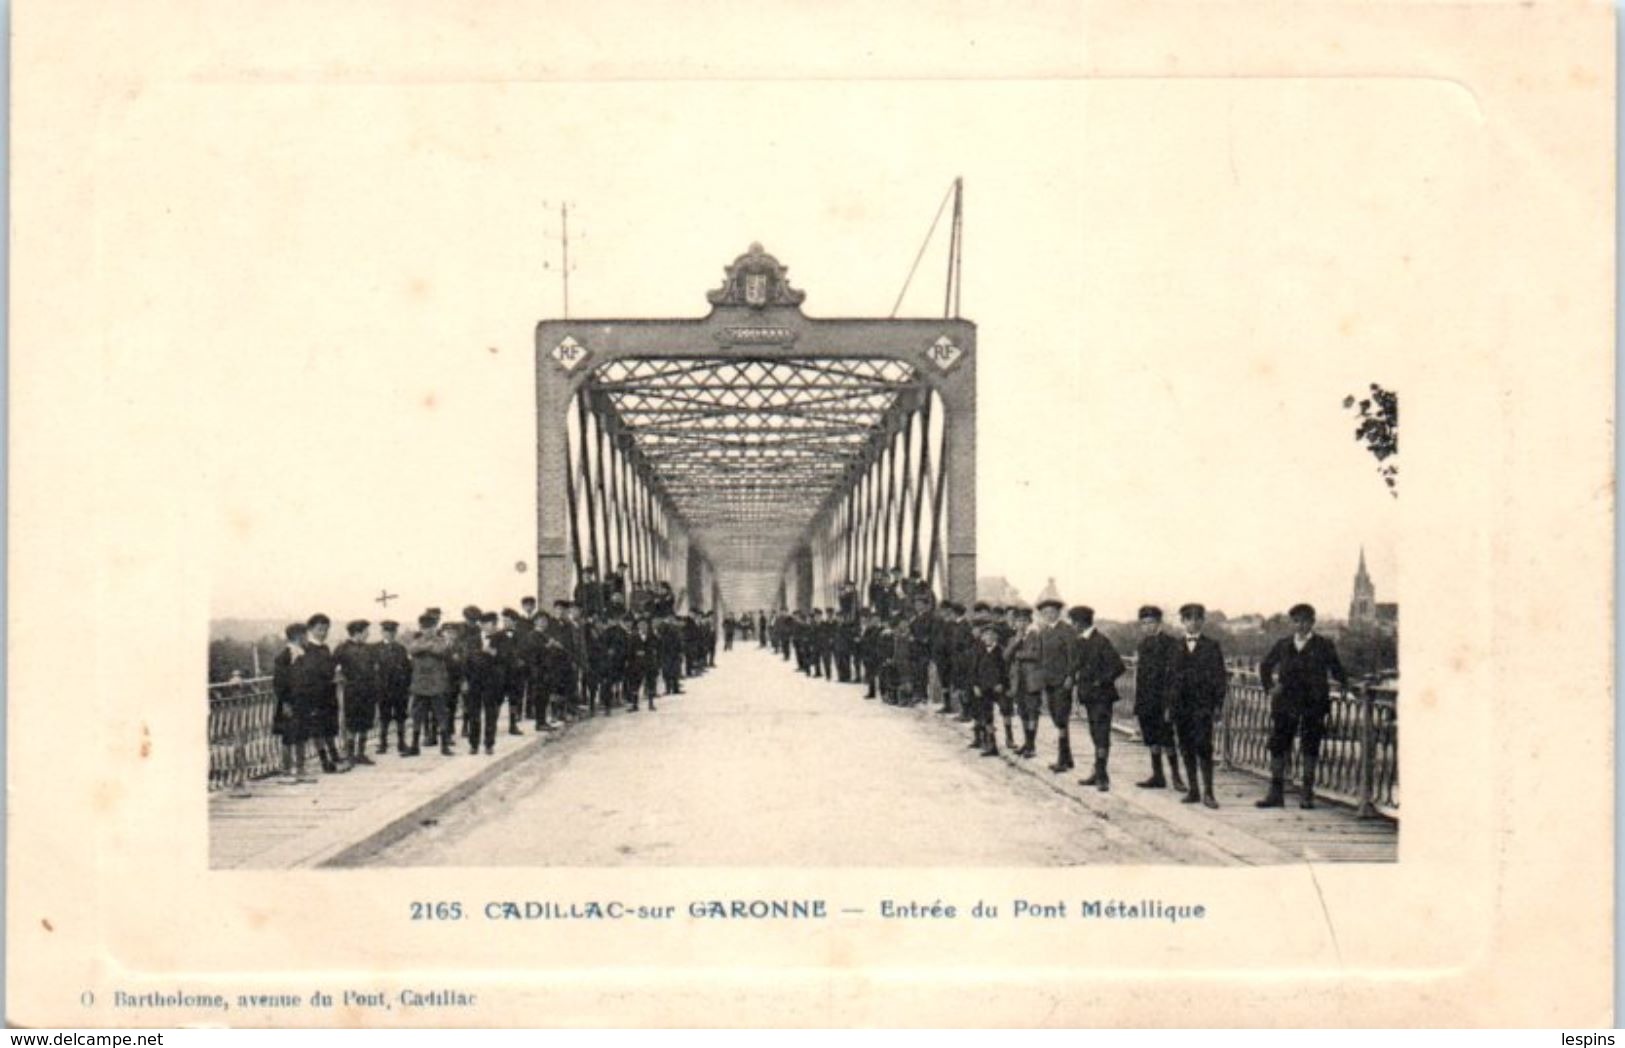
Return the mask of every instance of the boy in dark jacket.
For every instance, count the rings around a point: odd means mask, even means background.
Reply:
[[[1014,750],[1011,721],[1013,706],[1007,687],[1008,670],[998,631],[991,624],[982,626],[972,666],[971,686],[974,696],[977,738],[984,756],[998,756],[999,752],[994,721],[995,705],[1002,716],[1006,746]]]
[[[294,661],[290,669],[290,688],[296,707],[312,718],[305,724],[305,737],[315,740],[324,773],[347,772],[351,767],[339,757],[335,741],[339,730],[339,713],[336,683],[336,665],[325,641],[331,620],[325,614],[316,614],[307,621],[303,655]]]
[[[1077,699],[1087,718],[1094,752],[1094,766],[1092,775],[1081,781],[1080,785],[1093,785],[1100,791],[1108,791],[1110,787],[1108,768],[1113,707],[1119,697],[1116,681],[1126,670],[1126,666],[1108,638],[1094,627],[1094,610],[1087,606],[1070,608],[1069,617],[1078,634],[1074,671]]]
[[[427,612],[418,618],[419,630],[408,639],[406,646],[412,664],[411,695],[412,735],[411,745],[400,752],[403,757],[417,757],[426,728],[434,729],[434,738],[439,738],[442,754],[451,754],[451,683],[450,666],[453,642],[434,615]],[[431,737],[430,746],[436,744]]]
[[[464,657],[463,677],[466,684],[465,713],[465,733],[469,742],[471,754],[478,754],[483,746],[486,755],[493,754],[496,731],[504,698],[508,669],[504,664],[504,654],[499,637],[499,616],[494,612],[483,612],[479,621],[479,633]]]
[[[343,681],[344,731],[345,759],[353,764],[370,765],[374,763],[367,754],[366,741],[376,716],[377,696],[377,671],[376,650],[366,639],[371,624],[366,620],[353,620],[346,625],[347,638],[334,649],[333,657]]]
[[[1193,603],[1182,606],[1180,613],[1184,634],[1177,641],[1169,674],[1168,704],[1172,712],[1178,745],[1189,781],[1189,788],[1182,803],[1201,803],[1210,808],[1219,807],[1213,792],[1213,733],[1215,721],[1221,718],[1228,687],[1228,674],[1220,644],[1202,633],[1205,620],[1205,607]],[[1198,770],[1202,790],[1198,793]]]
[[[294,623],[285,628],[286,645],[273,660],[272,683],[275,706],[273,726],[282,743],[282,765],[286,784],[314,782],[305,773],[307,728],[313,721],[313,714],[301,696],[296,696],[293,689],[293,666],[303,655],[306,626],[302,623]]]
[[[1140,608],[1138,618],[1143,636],[1137,648],[1134,713],[1139,723],[1142,738],[1150,753],[1152,768],[1152,777],[1135,784],[1144,788],[1162,788],[1169,785],[1170,779],[1164,779],[1163,759],[1166,755],[1172,787],[1183,792],[1186,788],[1182,778],[1170,711],[1166,705],[1169,675],[1178,640],[1162,631],[1163,614],[1159,607],[1147,605]]]
[[[1332,641],[1314,632],[1316,616],[1313,606],[1298,603],[1288,612],[1294,627],[1293,634],[1278,641],[1259,667],[1260,681],[1271,703],[1271,732],[1268,745],[1272,778],[1266,797],[1256,803],[1258,807],[1280,807],[1284,805],[1284,775],[1294,740],[1298,738],[1303,762],[1303,786],[1300,808],[1315,808],[1314,790],[1325,720],[1330,711],[1329,677],[1337,680],[1341,688],[1346,689],[1349,680]]]
[[[411,678],[411,660],[404,647],[397,639],[399,624],[393,620],[385,620],[380,625],[384,638],[377,647],[378,695],[378,708],[380,717],[378,754],[389,752],[389,725],[394,720],[399,750],[405,750]]]

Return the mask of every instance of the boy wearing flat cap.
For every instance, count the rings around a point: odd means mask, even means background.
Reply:
[[[499,617],[495,612],[481,613],[478,621],[479,631],[464,659],[464,676],[467,688],[465,702],[465,733],[468,739],[471,754],[479,754],[482,746],[486,755],[492,755],[501,706],[504,700],[506,674],[501,647],[498,641]]]
[[[336,647],[333,657],[342,681],[343,691],[345,758],[352,764],[370,765],[374,763],[366,752],[366,739],[376,717],[377,691],[376,653],[366,639],[371,625],[367,620],[352,620],[346,626],[347,638]]]
[[[1332,641],[1314,632],[1316,618],[1313,606],[1300,603],[1289,610],[1294,632],[1278,641],[1259,666],[1260,681],[1271,702],[1271,732],[1268,744],[1271,780],[1266,796],[1255,804],[1263,808],[1284,806],[1285,772],[1295,738],[1302,758],[1302,791],[1300,808],[1315,808],[1314,793],[1325,721],[1330,711],[1329,678],[1335,678],[1342,689],[1347,690],[1349,680]]]
[[[1006,734],[1006,745],[1011,747],[1018,756],[1030,759],[1036,755],[1035,745],[1038,722],[1038,702],[1041,696],[1032,688],[1033,665],[1036,657],[1035,632],[1031,609],[1023,606],[1011,608],[1011,635],[1005,646],[1005,656],[1010,676],[1009,694],[1013,697],[1024,733],[1024,741],[1020,748],[1013,748],[1013,740]]]
[[[1135,671],[1135,698],[1134,713],[1139,725],[1142,738],[1150,753],[1152,777],[1135,784],[1143,788],[1165,788],[1171,780],[1164,778],[1163,761],[1166,756],[1173,789],[1183,792],[1186,788],[1181,775],[1180,761],[1175,742],[1171,710],[1167,703],[1172,664],[1179,642],[1162,630],[1163,613],[1159,607],[1148,605],[1139,608],[1138,619],[1142,635],[1138,646]]]
[[[1029,644],[1033,654],[1033,661],[1029,669],[1028,689],[1037,699],[1034,712],[1034,735],[1038,710],[1047,708],[1058,734],[1057,759],[1050,767],[1051,773],[1060,774],[1074,767],[1070,744],[1069,726],[1073,704],[1072,693],[1076,655],[1076,634],[1059,618],[1063,603],[1055,598],[1039,602],[1040,621]]]
[[[304,655],[294,664],[291,683],[296,694],[303,694],[312,712],[313,720],[308,736],[314,739],[324,772],[329,774],[349,771],[351,767],[340,758],[336,744],[339,728],[339,708],[336,681],[336,667],[331,650],[324,644],[332,621],[324,614],[318,613],[307,620],[306,641],[303,647]]]
[[[451,631],[443,628],[443,613],[440,607],[429,607],[425,611],[419,620],[421,630],[425,618],[429,620],[427,629],[434,632],[443,632],[449,636]],[[438,745],[439,719],[438,715],[429,717],[426,723],[424,741],[431,747]],[[409,655],[410,657],[410,644],[408,640]],[[452,719],[456,719],[454,710]]]
[[[450,667],[453,643],[434,615],[427,612],[418,619],[419,629],[407,641],[405,645],[412,664],[411,694],[412,734],[410,747],[402,751],[402,757],[416,757],[420,751],[420,743],[426,733],[430,734],[428,745],[435,745],[434,738],[439,737],[442,754],[451,754],[451,705],[452,701]]]
[[[1079,784],[1092,785],[1102,792],[1110,790],[1108,769],[1113,705],[1119,698],[1116,681],[1126,670],[1125,664],[1107,637],[1094,627],[1094,610],[1086,605],[1071,608],[1068,615],[1078,636],[1074,674],[1078,699],[1087,717],[1094,753],[1094,772]]]
[[[980,721],[972,681],[978,646],[976,628],[966,616],[966,607],[956,602],[950,605],[950,618],[946,628],[946,682],[949,699],[957,709],[959,721]]]
[[[406,748],[405,732],[408,715],[411,678],[411,660],[404,646],[398,639],[399,624],[393,620],[385,620],[380,623],[383,638],[376,648],[379,722],[379,738],[377,754],[389,753],[389,727],[392,720],[396,727],[398,749],[403,752]]]
[[[974,709],[977,717],[976,739],[984,756],[998,756],[999,752],[994,717],[995,707],[1002,715],[1006,745],[1014,749],[1011,731],[1012,705],[1007,688],[1008,672],[998,630],[990,623],[982,626],[978,636],[971,677],[974,694]]]
[[[1189,788],[1182,803],[1201,803],[1210,808],[1219,807],[1213,791],[1213,733],[1215,721],[1221,717],[1228,688],[1228,675],[1219,643],[1202,633],[1206,609],[1197,603],[1183,605],[1180,611],[1183,634],[1177,641],[1169,673],[1168,704],[1172,711],[1177,742],[1189,781]],[[1198,771],[1202,789],[1198,793]]]
[[[521,630],[528,632],[532,625],[531,620],[512,607],[506,607],[501,611],[497,629],[491,637],[502,672],[502,700],[508,707],[508,735],[523,736],[520,721],[524,716],[528,680],[530,676],[527,647],[521,645]]]
[[[585,672],[586,654],[585,634],[581,623],[579,610],[572,600],[559,599],[554,602],[554,622],[548,630],[549,646],[548,662],[553,668],[549,691],[557,716],[562,720],[574,720],[579,715],[582,679]]]
[[[314,782],[305,773],[306,742],[315,718],[309,694],[295,691],[293,666],[303,657],[307,626],[303,623],[292,623],[285,628],[286,645],[273,660],[272,683],[275,706],[273,726],[282,743],[282,765],[285,783],[293,784]]]

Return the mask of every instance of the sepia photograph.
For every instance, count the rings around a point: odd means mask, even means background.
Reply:
[[[535,426],[535,491],[497,489],[447,504],[433,487],[401,500],[412,518],[458,527],[536,519],[535,569],[521,557],[500,592],[460,587],[408,549],[371,558],[383,583],[302,619],[217,618],[210,644],[210,855],[217,866],[448,864],[903,865],[1395,861],[1398,843],[1398,603],[1379,602],[1362,544],[1342,603],[1328,615],[1298,597],[1329,590],[1334,564],[1266,556],[1216,586],[1200,568],[1182,589],[1179,568],[1219,552],[1211,528],[1180,534],[1111,565],[1064,551],[1029,597],[997,570],[1030,569],[1019,526],[979,557],[977,497],[1007,502],[1021,467],[978,483],[978,409],[1001,422],[1007,412],[976,394],[979,358],[1003,359],[962,313],[961,267],[966,216],[964,181],[952,178],[889,316],[810,318],[787,267],[756,242],[729,263],[703,317],[544,320],[536,327],[536,409],[500,420],[513,433]],[[1390,564],[1398,445],[1398,394],[1373,382],[1359,397],[1314,384],[1319,413],[1284,411],[1243,379],[1224,398],[1252,422],[1231,435],[1303,448],[1273,479],[1311,511],[1300,526],[1377,541]],[[1213,464],[1212,480],[1242,497],[1169,508],[1196,521],[1215,511],[1268,532],[1281,500],[1253,497],[1247,455]],[[619,281],[595,293],[580,266],[591,237],[569,249],[569,204],[558,206],[558,251],[530,274],[544,295],[553,268],[563,314],[573,274],[577,299],[610,300]],[[1109,524],[1134,535],[1168,500],[1125,491],[1105,505],[1049,524],[1082,537]],[[1112,386],[1080,382],[1065,402],[1113,444],[1155,409],[1108,410]],[[1212,446],[1171,402],[1196,394],[1172,368],[1157,439]],[[1099,375],[1126,371],[1143,353],[1128,344],[1080,348]],[[337,527],[369,529],[372,488],[331,507]],[[290,531],[273,520],[230,553],[285,561],[293,551],[259,547]],[[331,564],[304,589],[337,598],[355,566]],[[1054,308],[1054,323],[1088,326],[1077,301]],[[1007,194],[1044,173],[1009,165]],[[929,294],[941,317],[896,316]],[[1039,450],[1065,414],[1028,426]],[[907,297],[925,259],[934,284]],[[994,286],[984,297],[992,310],[1016,297]],[[1041,481],[1058,498],[1075,472]],[[1326,529],[1312,517],[1340,510],[1346,521]],[[1081,254],[1055,275],[1097,263]],[[1083,227],[1048,234],[1085,241]]]
[[[8,1020],[112,1027],[945,1026],[1563,1026],[1609,1019],[1613,738],[1613,511],[1612,13],[1547,5],[1205,4],[751,4],[527,3],[28,0],[15,16],[8,699]]]

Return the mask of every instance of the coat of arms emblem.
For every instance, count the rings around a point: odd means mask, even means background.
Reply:
[[[787,279],[787,270],[775,258],[764,251],[760,243],[752,243],[748,251],[725,268],[726,277],[722,287],[708,293],[707,298],[713,305],[728,306],[745,306],[759,310],[771,307],[796,307],[804,300],[804,293],[790,286]]]

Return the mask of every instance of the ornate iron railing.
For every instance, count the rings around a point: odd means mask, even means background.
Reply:
[[[1346,690],[1334,691],[1322,743],[1316,792],[1355,807],[1362,817],[1399,817],[1397,687],[1365,680]],[[1258,676],[1257,660],[1233,659],[1228,660],[1230,681],[1221,724],[1216,727],[1215,745],[1224,766],[1265,776],[1269,774],[1268,738],[1270,733],[1269,701]],[[1124,699],[1115,709],[1117,719],[1137,733],[1132,711],[1135,693],[1133,655],[1124,659],[1129,668],[1118,684]],[[1302,760],[1295,742],[1287,773],[1296,780],[1301,777]]]
[[[209,790],[229,789],[235,794],[246,794],[248,781],[273,775],[281,769],[281,742],[272,732],[275,705],[270,676],[208,685]]]

